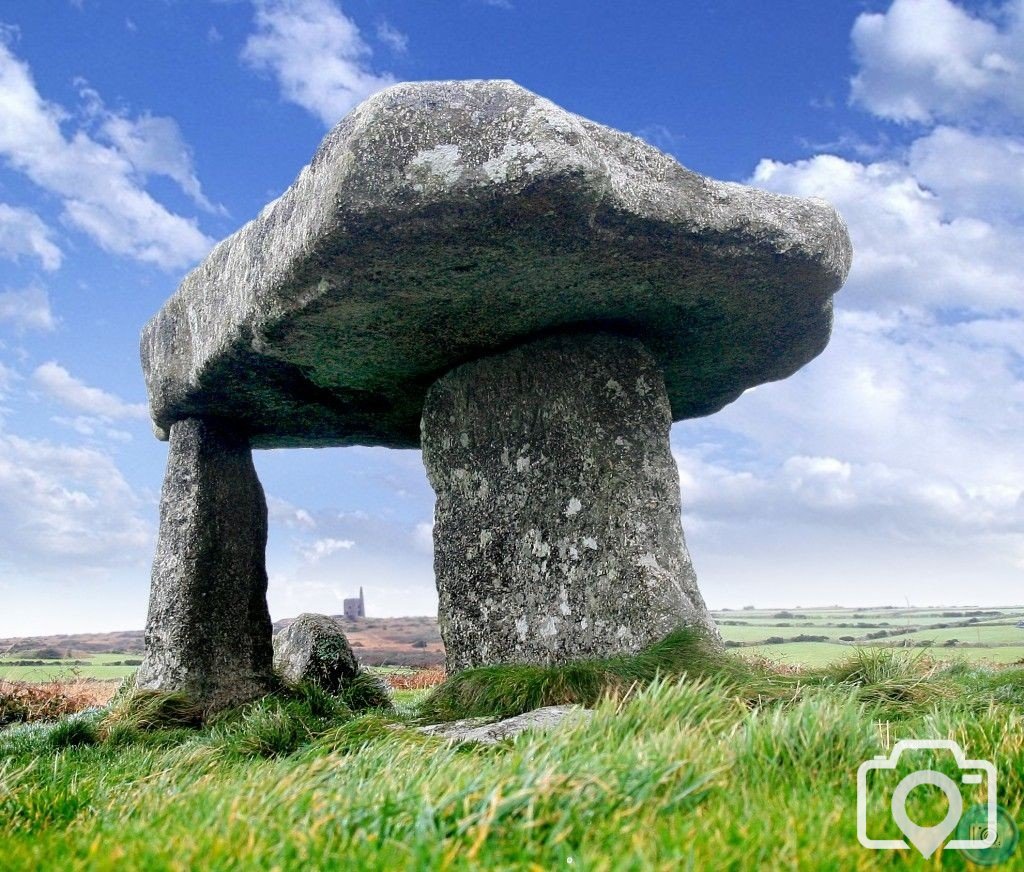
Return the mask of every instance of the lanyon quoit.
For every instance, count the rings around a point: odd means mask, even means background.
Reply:
[[[404,83],[371,97],[334,127],[288,191],[210,253],[144,329],[142,359],[157,436],[170,441],[147,630],[147,655],[137,677],[141,687],[185,690],[213,709],[250,699],[271,687],[271,625],[265,598],[266,503],[252,463],[251,448],[360,445],[420,447],[436,497],[434,540],[441,629],[450,671],[487,663],[549,663],[639,650],[681,625],[697,627],[717,641],[686,549],[681,528],[679,480],[668,442],[671,421],[714,413],[752,386],[791,375],[825,348],[831,328],[831,299],[849,272],[851,249],[845,225],[829,205],[705,179],[633,136],[587,121],[507,81]]]

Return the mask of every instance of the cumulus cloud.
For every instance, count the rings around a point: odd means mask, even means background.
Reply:
[[[211,203],[204,194],[193,164],[192,150],[184,140],[180,128],[174,119],[145,113],[138,117],[132,117],[124,112],[114,112],[108,109],[97,91],[89,87],[83,80],[78,80],[79,92],[83,100],[83,110],[88,120],[95,128],[97,138],[107,143],[129,162],[137,175],[143,179],[156,175],[167,177],[176,183],[184,193],[203,209],[223,214],[225,210]]]
[[[44,332],[54,330],[58,322],[52,311],[47,291],[39,285],[34,284],[22,289],[0,292],[0,322],[10,322],[18,331],[35,330]]]
[[[315,563],[339,551],[345,551],[353,548],[356,543],[352,540],[327,537],[315,540],[310,546],[300,548],[300,552],[307,561]]]
[[[761,160],[749,183],[783,193],[827,198],[848,222],[855,253],[850,279],[838,296],[833,339],[823,355],[786,381],[759,387],[706,421],[687,422],[674,430],[687,527],[697,563],[730,592],[767,604],[772,599],[756,586],[767,582],[796,601],[813,599],[821,590],[828,601],[897,601],[905,595],[921,602],[1006,601],[1024,563],[1024,229],[1024,142],[1020,122],[1021,2],[1006,3],[993,18],[983,19],[945,0],[895,0],[885,13],[860,15],[851,34],[860,68],[852,84],[852,100],[881,118],[922,124],[911,143],[863,158],[821,153],[795,162]],[[706,593],[716,602],[714,583]]]
[[[35,257],[45,270],[52,271],[60,267],[62,260],[62,252],[54,242],[51,230],[35,213],[29,210],[0,203],[0,256],[14,260],[18,260],[24,255]]]
[[[934,193],[948,214],[983,218],[988,221],[1008,225],[1019,232],[1024,216],[1024,140],[1010,136],[990,135],[941,125],[913,142],[907,160],[908,169],[921,184]]]
[[[761,160],[750,183],[779,192],[825,198],[835,205],[849,225],[855,252],[854,270],[838,299],[841,305],[889,310],[910,306],[967,306],[986,312],[1019,305],[1024,284],[1024,230],[994,208],[981,212],[963,209],[964,200],[983,198],[984,188],[972,194],[967,173],[952,171],[943,196],[928,187],[914,172],[920,168],[899,159],[865,163],[832,155],[820,155],[791,163]],[[912,152],[932,180],[957,161],[953,153],[932,150],[930,162],[925,163],[928,151]],[[1012,160],[1012,140],[1005,140],[1008,160]],[[988,146],[995,148],[1001,140],[989,139]]]
[[[146,560],[152,540],[152,529],[141,513],[141,502],[112,460],[101,451],[0,434],[0,513],[6,521],[0,527],[0,542],[6,563],[31,571],[76,560],[76,570],[100,564],[136,563]]]
[[[1024,0],[1008,0],[990,17],[977,16],[949,0],[895,0],[886,12],[860,14],[853,27],[852,40],[859,69],[851,84],[851,100],[881,117],[902,122],[932,122],[936,120],[995,119],[1003,115],[1024,117]]]
[[[165,174],[174,173],[185,187],[191,185],[191,176],[182,172],[179,154],[177,169],[171,169],[161,148],[168,147],[169,126],[158,122],[154,133],[152,119],[113,125],[105,134],[110,144],[104,144],[80,127],[66,135],[61,127],[72,122],[66,110],[40,96],[27,64],[15,57],[7,43],[0,38],[0,118],[0,155],[10,167],[26,175],[31,181],[60,198],[65,222],[85,233],[106,250],[165,268],[178,268],[190,264],[205,254],[213,242],[200,231],[195,221],[173,213],[157,201],[143,188],[140,178],[160,163]],[[192,194],[201,197],[197,182]]]
[[[146,405],[141,403],[128,403],[115,395],[96,387],[90,386],[73,376],[63,367],[53,360],[38,367],[33,374],[33,382],[49,395],[69,408],[107,420],[129,419],[144,420],[148,419],[148,410]]]
[[[333,0],[253,0],[255,11],[255,32],[249,36],[242,53],[242,59],[254,69],[270,73],[276,78],[284,98],[314,114],[327,126],[333,126],[351,109],[365,98],[396,81],[390,74],[373,72],[367,64],[372,52],[362,37],[357,26]]]

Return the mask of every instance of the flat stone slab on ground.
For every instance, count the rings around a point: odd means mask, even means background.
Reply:
[[[530,729],[551,729],[559,726],[569,719],[588,719],[593,716],[593,711],[576,705],[546,706],[517,716],[495,721],[484,718],[473,718],[416,728],[422,733],[446,739],[452,742],[475,742],[483,744],[496,744],[504,740],[513,738]]]

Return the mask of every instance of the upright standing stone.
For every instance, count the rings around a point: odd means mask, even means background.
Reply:
[[[187,418],[171,426],[169,459],[161,497],[159,537],[154,565],[146,637],[146,657],[137,674],[138,687],[186,692],[211,711],[265,695],[272,682],[272,627],[266,600],[265,548],[267,537],[267,509],[264,494],[255,470],[248,441],[223,424]]]
[[[421,436],[425,466],[436,493],[434,540],[440,618],[449,672],[488,663],[554,663],[637,651],[682,626],[693,626],[716,638],[682,536],[678,471],[668,445],[671,414],[662,371],[638,340],[602,333],[548,337],[459,367],[438,380],[426,395]]]
[[[788,377],[825,348],[832,328],[832,297],[846,278],[852,254],[846,226],[827,202],[784,196],[700,176],[638,138],[572,114],[510,81],[400,83],[368,98],[333,129],[287,191],[209,253],[144,329],[140,351],[157,437],[193,417],[230,420],[255,448],[342,445],[419,446],[422,418],[424,448],[439,497],[437,544],[442,616],[453,667],[510,658],[549,660],[635,649],[680,623],[709,624],[682,545],[676,479],[667,446],[667,422],[712,414],[755,385]],[[601,339],[531,346],[541,336],[610,329],[643,342]],[[173,548],[164,543],[157,580],[175,570]],[[217,632],[234,664],[237,639]],[[249,555],[241,555],[238,578],[248,575]],[[196,636],[205,663],[213,646]],[[546,375],[536,353],[554,368]]]

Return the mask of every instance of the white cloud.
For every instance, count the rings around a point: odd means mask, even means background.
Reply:
[[[21,570],[32,572],[47,567],[61,566],[76,573],[93,566],[141,562],[148,560],[153,530],[140,513],[140,501],[110,457],[99,451],[0,434],[0,518],[0,544],[5,560]]]
[[[23,289],[0,292],[0,322],[6,321],[12,323],[18,331],[28,330],[51,331],[56,327],[57,321],[51,310],[49,297],[45,289],[37,285],[31,285]]]
[[[895,0],[885,13],[862,13],[853,26],[852,38],[859,69],[851,84],[851,99],[879,116],[896,121],[925,122],[948,119],[1018,117],[1024,116],[1024,0],[1007,0],[991,19],[982,18],[947,0]]]
[[[248,39],[242,53],[243,60],[257,70],[270,72],[276,77],[284,98],[304,108],[321,119],[326,126],[333,126],[350,110],[365,98],[396,81],[390,74],[376,74],[369,69],[367,62],[372,52],[361,36],[358,27],[332,0],[254,0],[256,30]]]
[[[96,92],[82,85],[79,92],[88,100],[90,112],[99,122],[98,136],[116,149],[118,153],[128,160],[137,174],[143,178],[153,175],[162,175],[176,182],[183,192],[204,210],[223,214],[223,208],[212,204],[204,194],[194,168],[192,152],[184,140],[175,119],[147,114],[134,118],[108,111]]]
[[[433,522],[420,522],[415,525],[412,538],[414,546],[418,549],[427,553],[433,553]]]
[[[378,40],[389,47],[394,52],[398,54],[404,54],[408,48],[408,37],[386,21],[382,21],[377,24],[376,35]]]
[[[1024,219],[1024,140],[1012,137],[987,135],[942,125],[916,140],[911,146],[908,157],[908,169],[923,185],[936,194],[949,214],[985,216],[991,221],[1014,222],[1018,231]]]
[[[339,551],[352,549],[356,543],[352,540],[331,538],[316,539],[309,547],[302,547],[298,550],[304,558],[311,563],[317,562]]]
[[[914,173],[915,167],[895,159],[865,164],[831,155],[820,155],[792,163],[761,160],[750,183],[779,192],[826,198],[837,208],[849,226],[854,248],[854,267],[847,285],[837,298],[841,305],[887,311],[909,306],[957,306],[991,312],[1019,306],[1024,285],[1024,228],[1008,221],[997,209],[983,214],[961,208],[969,196],[964,175],[944,197],[929,189]],[[994,149],[1001,141],[1009,150],[1014,140],[988,139],[986,145]],[[934,178],[937,160],[924,170]],[[953,164],[956,156],[946,153],[944,163]],[[916,158],[923,161],[929,152],[921,151]]]
[[[689,541],[699,572],[719,583],[704,589],[712,603],[740,595],[764,603],[787,596],[793,601],[895,602],[909,596],[920,602],[1009,601],[1024,562],[1024,223],[1024,137],[1020,128],[1021,83],[1021,2],[1004,4],[998,21],[977,19],[945,0],[895,0],[887,12],[859,17],[852,36],[861,66],[853,82],[853,100],[880,117],[929,125],[902,151],[889,146],[860,160],[825,153],[790,163],[762,160],[750,182],[782,193],[825,198],[835,205],[848,224],[854,246],[853,269],[838,297],[833,339],[824,353],[789,380],[759,387],[708,420],[688,422],[674,429]]]
[[[186,266],[204,255],[213,242],[198,229],[195,221],[170,212],[141,187],[138,177],[140,171],[119,148],[95,140],[82,128],[65,135],[61,125],[69,122],[69,115],[59,106],[40,97],[27,65],[14,56],[7,45],[0,39],[0,115],[5,121],[0,127],[0,154],[13,169],[23,173],[39,186],[61,198],[66,222],[92,237],[103,249],[168,269]],[[152,131],[132,137],[129,132],[121,131],[123,147],[131,147],[137,160],[152,167],[159,138]],[[161,131],[166,146],[166,124]]]
[[[0,362],[0,399],[5,398],[12,385],[21,377],[12,369]],[[0,414],[2,414],[2,409],[0,409]]]
[[[306,509],[297,507],[285,500],[268,494],[267,499],[269,519],[272,523],[278,523],[292,529],[315,529],[316,521]]]
[[[61,266],[62,253],[53,241],[51,229],[32,211],[0,203],[0,256],[17,261],[22,255],[30,255],[38,258],[43,268],[49,271],[55,270]]]
[[[115,395],[101,389],[89,386],[73,376],[64,368],[55,362],[51,361],[38,367],[33,374],[33,381],[48,394],[69,408],[101,418],[111,420],[127,419],[144,420],[148,419],[148,410],[145,404],[127,403]]]
[[[109,426],[110,419],[100,416],[78,415],[73,417],[55,416],[50,419],[60,426],[66,427],[81,435],[97,441],[109,443],[127,443],[133,440],[132,433]]]

